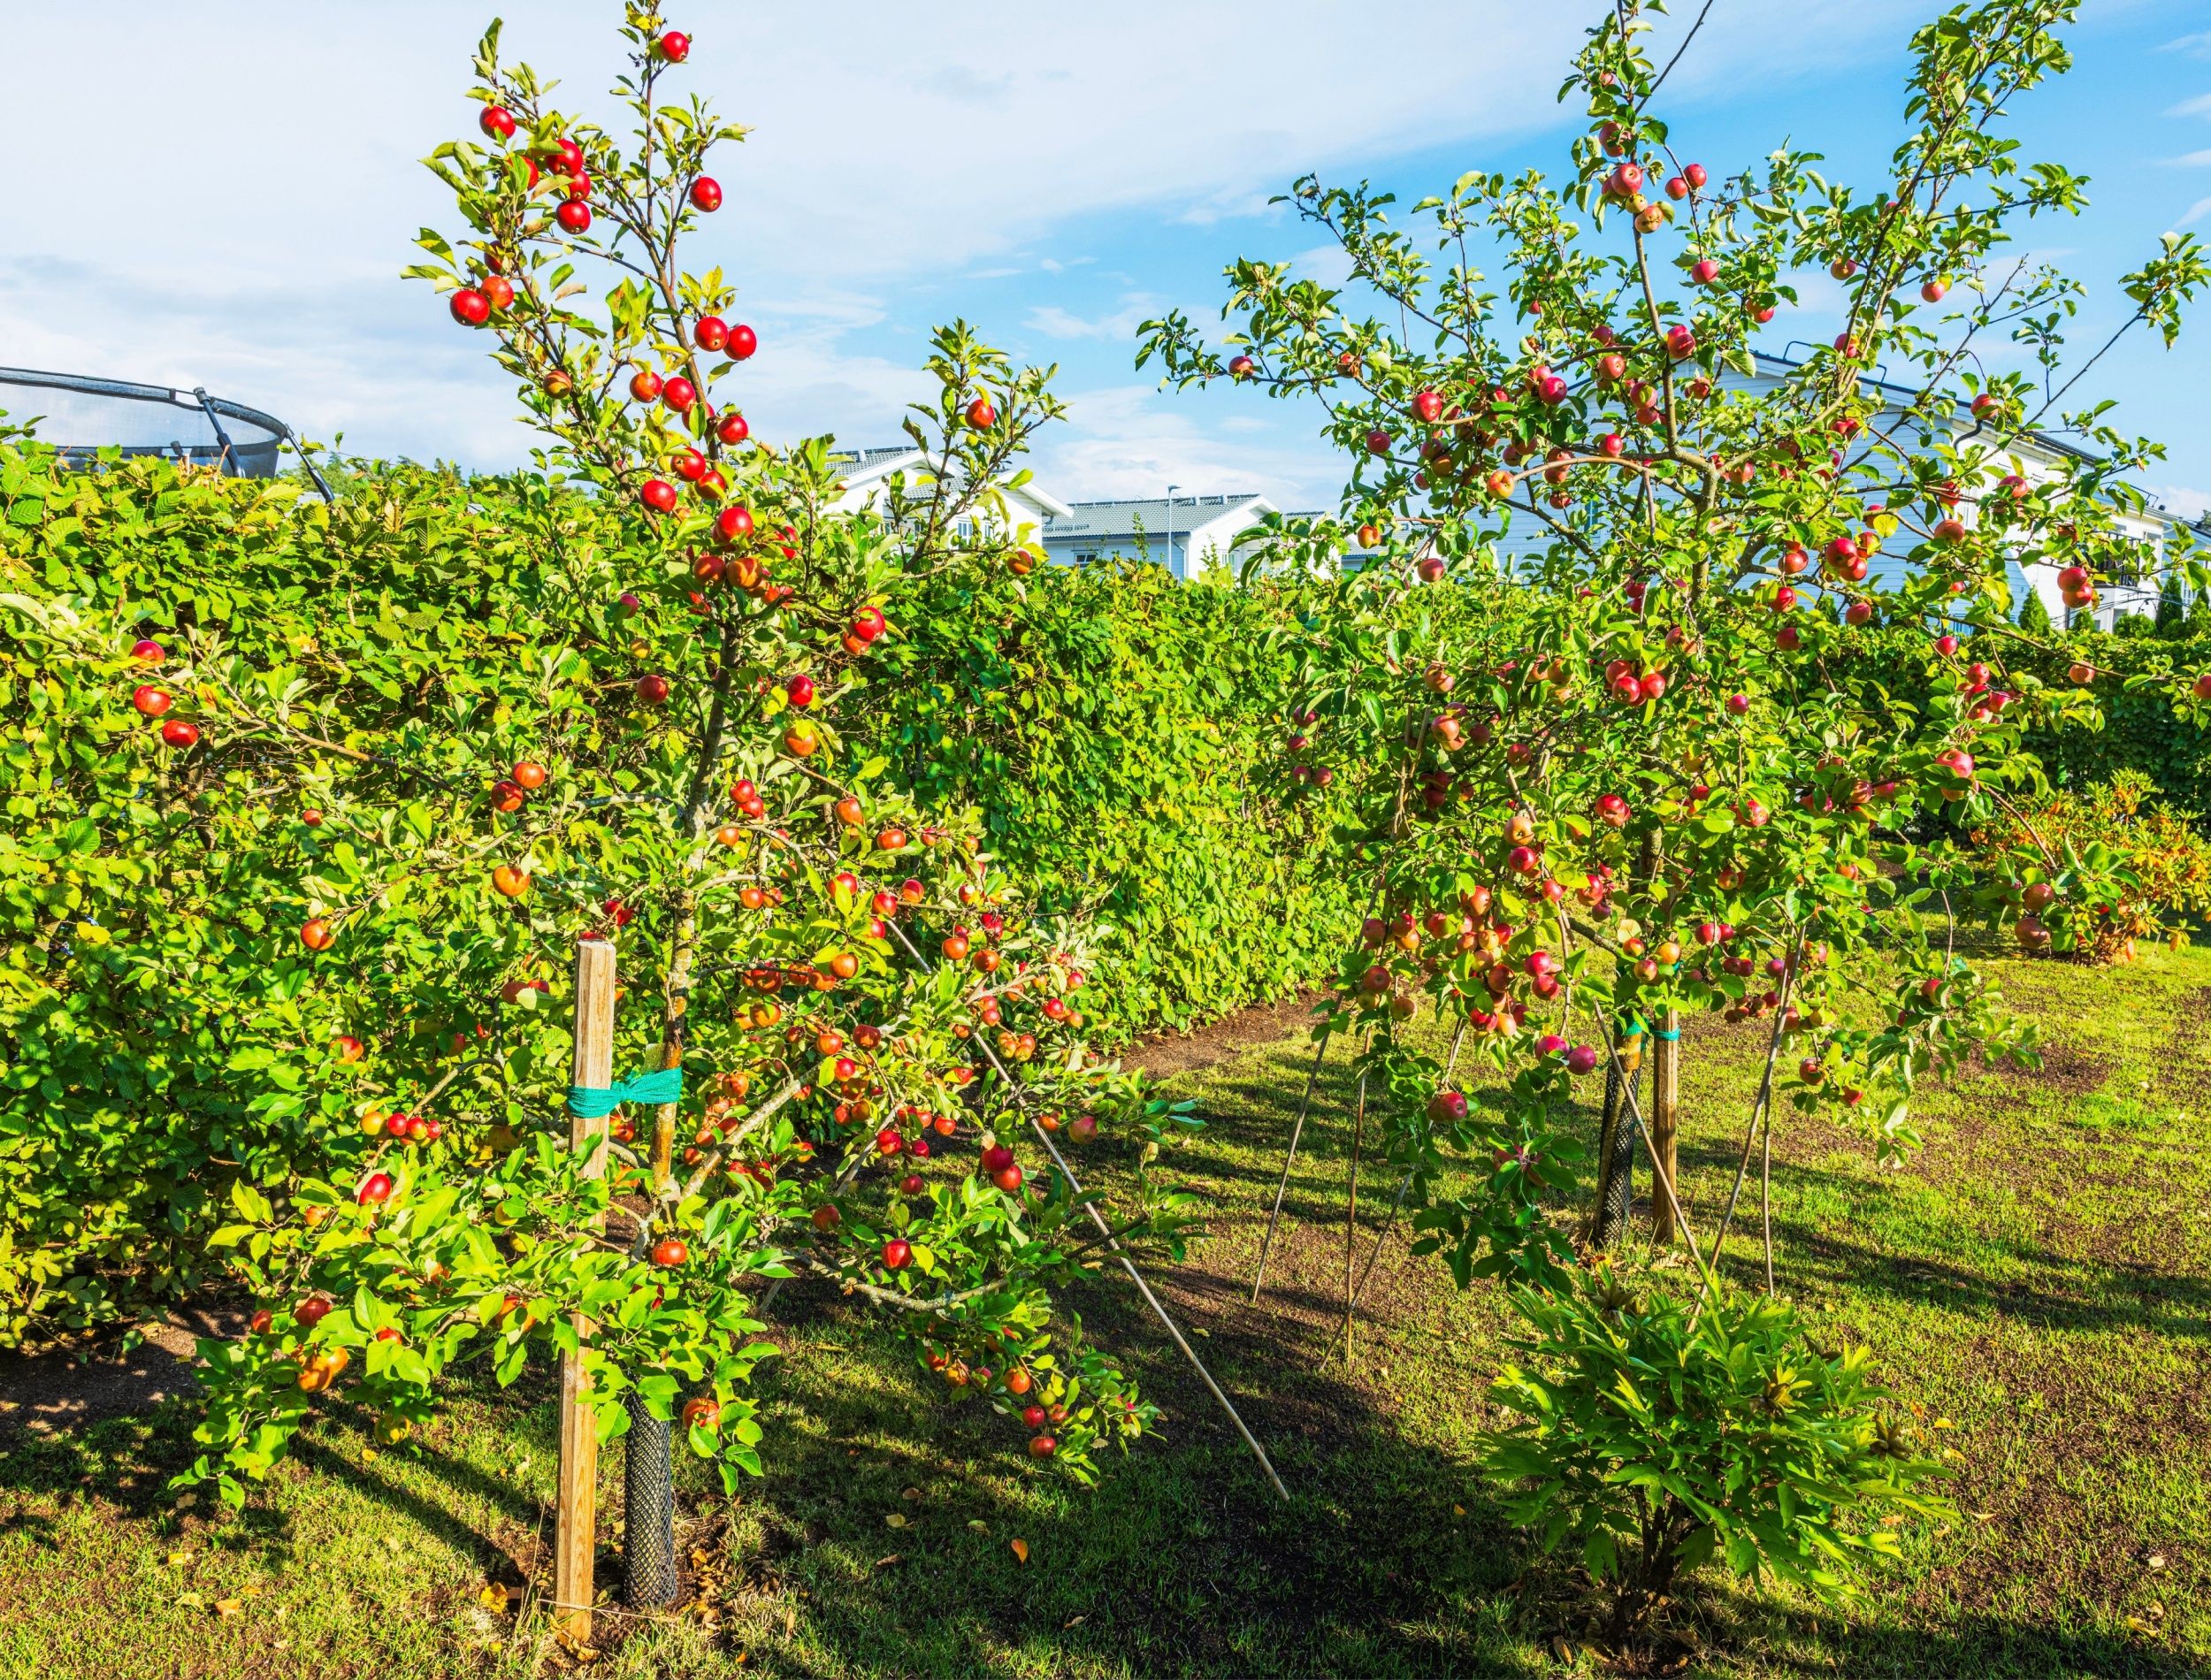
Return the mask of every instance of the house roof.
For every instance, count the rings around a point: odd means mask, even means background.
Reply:
[[[1201,496],[1175,496],[1171,506],[1166,497],[1075,502],[1067,515],[1055,519],[1045,534],[1051,539],[1111,540],[1133,537],[1140,525],[1145,536],[1163,538],[1170,528],[1178,535],[1201,530],[1238,513],[1258,514],[1273,511],[1273,505],[1256,492]]]
[[[839,467],[844,483],[849,488],[875,484],[896,472],[930,469],[930,458],[924,451],[910,444],[838,452],[831,456],[831,463]],[[1063,520],[1070,511],[1069,506],[1031,480],[1013,493],[1033,503],[1053,521]]]
[[[2031,449],[2082,461],[2100,460],[2093,451],[2070,441],[2038,430],[2021,433],[2018,440]],[[1908,409],[1921,397],[1920,388],[1863,374],[1859,382],[1882,396],[1885,401],[1900,409]],[[1803,365],[1802,361],[1755,351],[1754,361],[1759,374],[1779,380]],[[2146,500],[2144,513],[2169,525],[2189,523],[2154,497]],[[1958,400],[1953,414],[1959,424],[1969,429],[1975,424],[1968,401]]]

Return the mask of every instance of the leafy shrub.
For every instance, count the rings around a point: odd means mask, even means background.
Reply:
[[[1515,1488],[1510,1508],[1548,1550],[1571,1540],[1592,1577],[1611,1589],[1610,1638],[1624,1646],[1641,1643],[1680,1575],[1716,1557],[1734,1575],[1755,1581],[1766,1574],[1830,1598],[1848,1595],[1862,1562],[1898,1555],[1898,1536],[1885,1516],[1948,1515],[1945,1501],[1917,1490],[1938,1466],[1914,1451],[1894,1396],[1871,1378],[1865,1348],[1817,1349],[1787,1302],[1720,1288],[1699,1309],[1652,1287],[1642,1296],[1605,1267],[1553,1294],[1519,1286],[1513,1299],[1529,1331],[1512,1343],[1526,1358],[1505,1368],[1490,1393],[1516,1419],[1483,1438],[1486,1468]]]
[[[2057,790],[2040,800],[2010,806],[1976,836],[1992,867],[2011,874],[2002,900],[2019,913],[2013,927],[2023,949],[2031,955],[2057,955],[2100,965],[2133,959],[2138,941],[2164,935],[2176,921],[2211,909],[2211,845],[2189,813],[2151,802],[2154,788],[2146,773],[2125,769],[2108,783],[2080,791]]]

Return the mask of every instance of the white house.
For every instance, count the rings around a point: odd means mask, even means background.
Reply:
[[[2154,503],[2143,514],[2118,513],[2115,523],[2142,547],[2143,563],[2135,581],[2107,577],[2100,579],[2093,616],[2099,628],[2109,629],[2116,615],[2154,612],[2158,598],[2160,559],[2170,531],[2184,521]],[[2015,470],[2032,484],[2056,477],[2065,458],[2088,458],[2088,453],[2062,439],[2031,431],[1989,463],[1993,477]],[[1732,370],[1720,376],[1722,387],[1764,395],[1783,384],[1801,363],[1761,353],[1755,355],[1755,373],[1748,377]],[[2056,623],[2067,622],[2055,564],[2038,563],[2030,568],[2013,567],[2014,600],[2023,599],[2022,584],[2034,588]],[[1507,563],[1541,553],[1555,539],[1549,529],[1524,511],[1517,515],[1497,552]],[[1865,377],[1861,387],[1882,399],[1885,408],[1884,430],[1909,409],[1920,393],[1914,387]],[[1893,582],[1902,568],[1893,557],[1875,560],[1874,577]],[[1955,435],[1962,437],[1974,427],[1969,408],[1960,403],[1954,416]],[[1955,511],[1962,522],[1970,524],[1977,519],[1977,508],[1965,498]]]
[[[2140,514],[2120,512],[2115,520],[2121,531],[2140,546],[2143,562],[2134,579],[2100,578],[2093,615],[2098,628],[2108,629],[2118,615],[2154,613],[2157,603],[2162,552],[2172,531],[2184,521],[2154,501]],[[2014,470],[2031,483],[2042,483],[2060,476],[2065,459],[2092,459],[2090,453],[2068,441],[2039,432],[2027,432],[1991,458],[1987,467],[1993,477]],[[2054,562],[2013,568],[2014,599],[2021,599],[2020,585],[2033,588],[2057,624],[2067,621]],[[1784,358],[1760,354],[1755,357],[1756,373],[1748,378],[1732,373],[1723,377],[1723,386],[1763,394],[1783,383],[1800,364]],[[1909,409],[1920,393],[1911,386],[1867,377],[1861,380],[1863,389],[1883,399],[1885,429]],[[1963,438],[1976,424],[1967,406],[1961,401],[1951,418],[1955,437]],[[1970,498],[1961,500],[1956,515],[1969,526],[1978,519],[1977,507]],[[1896,562],[1876,561],[1876,571],[1896,569]]]
[[[862,449],[840,458],[844,489],[834,506],[839,512],[879,507],[888,480],[895,474],[906,475],[909,496],[918,493],[919,482],[933,470],[932,458],[911,445]],[[1031,480],[1017,488],[1001,490],[1006,523],[1002,536],[1014,537],[1021,525],[1036,526],[1038,535],[1071,515],[1073,508]],[[984,518],[993,517],[986,509]]]
[[[1178,579],[1194,578],[1213,565],[1234,567],[1242,557],[1232,550],[1236,537],[1274,509],[1273,503],[1255,493],[1079,502],[1045,526],[1042,534],[1048,558],[1060,564],[1083,564],[1116,557],[1149,560],[1164,565]]]

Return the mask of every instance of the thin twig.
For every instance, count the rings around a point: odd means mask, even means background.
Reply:
[[[1356,1226],[1358,1180],[1367,1081],[1363,1073],[1359,1081],[1354,1115],[1354,1129],[1350,1157],[1344,1242],[1344,1279],[1345,1315],[1343,1331],[1345,1363],[1348,1368],[1352,1360],[1355,1303],[1353,1271],[1356,1261]]]
[[[1256,1267],[1251,1299],[1254,1304],[1259,1300],[1265,1272],[1278,1226],[1304,1124],[1307,1119],[1334,1026],[1333,1019],[1321,1027],[1307,1082],[1289,1142],[1285,1161]]]
[[[1238,1432],[1280,1497],[1287,1503],[1290,1496],[1264,1448],[1190,1344],[1177,1325],[1113,1233],[1110,1226],[1095,1204],[1088,1199],[1067,1159],[1049,1133],[1039,1126],[1035,1131],[1068,1184],[1071,1195],[1079,1200],[1131,1280]],[[1026,1090],[1006,1068],[986,1041],[979,1037],[973,1042],[1004,1081],[1008,1092],[1026,1107]],[[934,970],[896,921],[890,921],[889,928],[924,974]]]
[[[1770,1110],[1775,1066],[1786,1019],[1795,972],[1794,966],[1786,972],[1760,1087],[1744,1140],[1735,1179],[1707,1262],[1708,1268],[1716,1268],[1738,1203],[1762,1119],[1770,1125]]]

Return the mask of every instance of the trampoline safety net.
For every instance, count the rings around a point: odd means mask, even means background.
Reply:
[[[215,467],[227,477],[265,477],[276,475],[281,447],[288,441],[298,454],[297,440],[285,423],[264,412],[208,394],[203,387],[190,391],[84,376],[0,366],[0,408],[11,424],[34,425],[36,438],[57,447],[66,465],[89,468],[99,448],[118,448],[125,457],[151,455]],[[302,452],[299,458],[326,500],[332,493]]]

